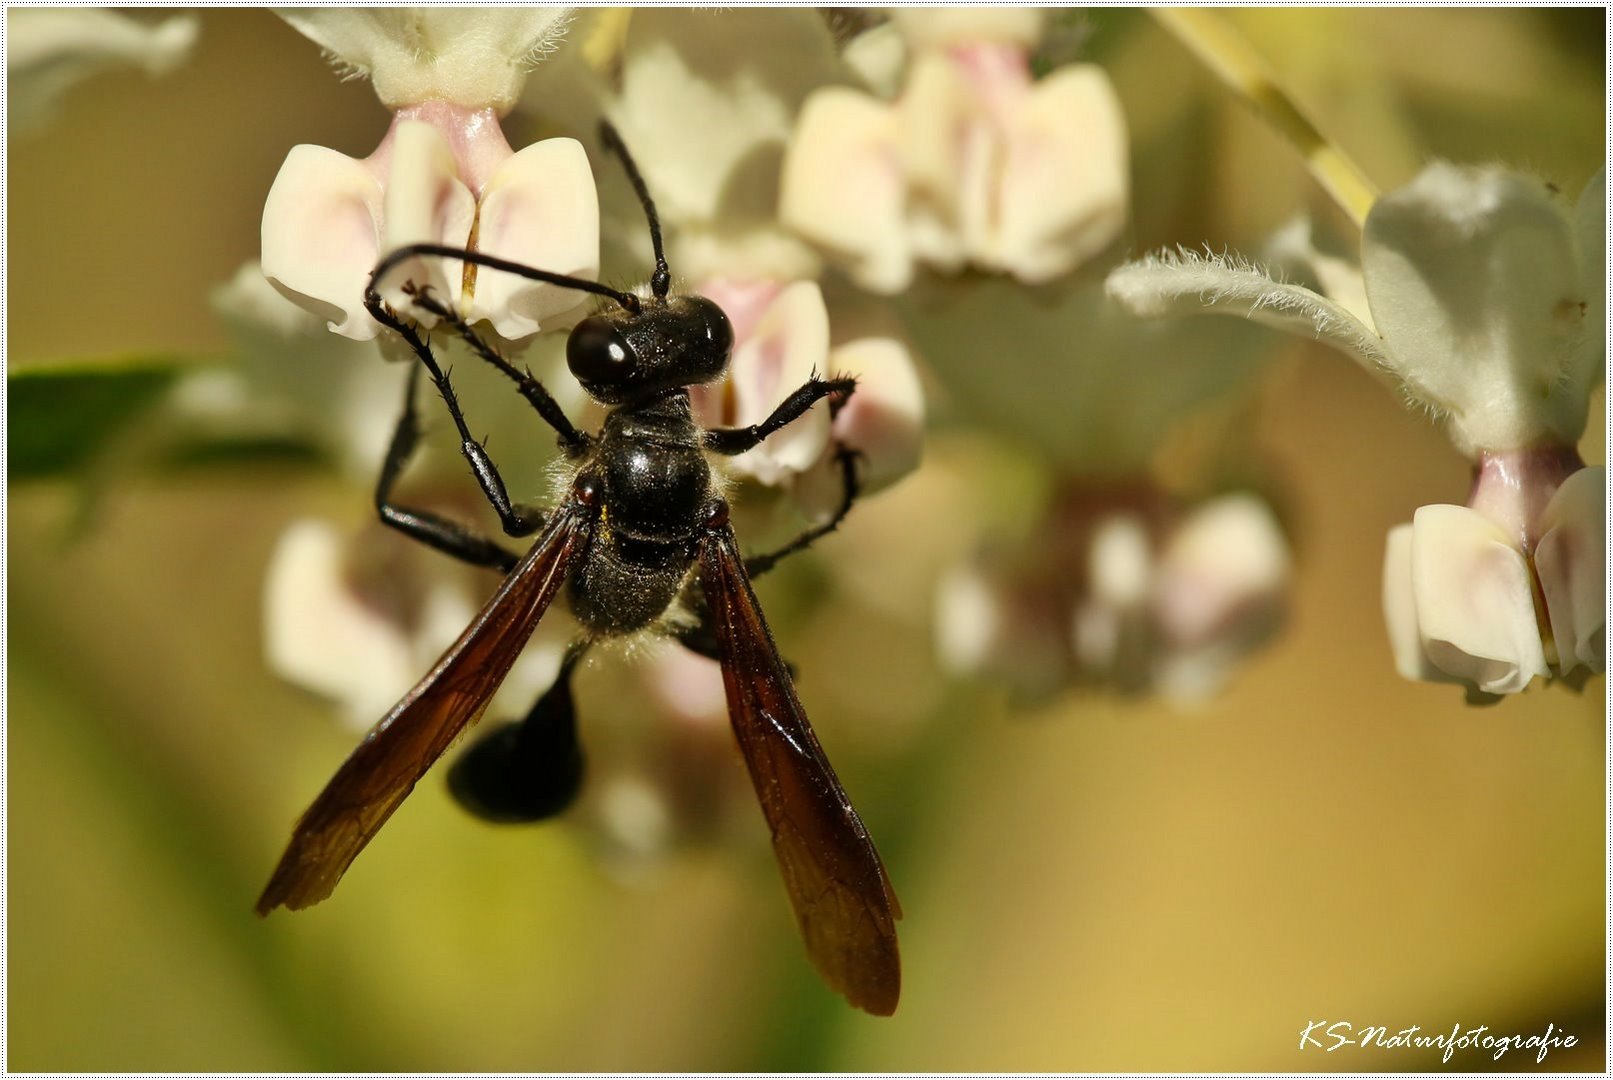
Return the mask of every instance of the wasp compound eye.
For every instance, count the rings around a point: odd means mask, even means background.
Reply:
[[[619,386],[633,378],[638,368],[638,358],[618,327],[608,319],[600,316],[592,316],[577,324],[569,335],[566,352],[569,370],[586,386]]]
[[[690,298],[690,305],[700,313],[705,334],[704,348],[710,352],[725,357],[729,355],[734,342],[734,336],[731,323],[724,311],[714,302],[701,296],[694,296]]]

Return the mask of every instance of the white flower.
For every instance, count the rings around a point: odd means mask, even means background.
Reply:
[[[722,279],[703,283],[697,291],[721,305],[734,326],[735,344],[727,377],[719,384],[690,388],[697,416],[706,427],[741,427],[760,423],[791,393],[814,376],[825,378],[855,377],[859,382],[851,398],[832,420],[827,407],[819,405],[754,448],[728,461],[730,470],[769,486],[794,487],[797,498],[815,514],[828,514],[838,501],[841,478],[831,445],[839,445],[860,454],[858,473],[864,495],[887,486],[917,467],[922,441],[924,410],[922,391],[906,346],[897,337],[868,334],[831,347],[829,316],[817,282],[742,282]]]
[[[832,511],[840,482],[832,443],[860,452],[859,475],[866,493],[887,485],[917,466],[924,402],[909,350],[898,336],[880,333],[835,337],[817,276],[817,255],[778,222],[778,172],[799,108],[815,87],[843,76],[829,32],[815,11],[725,11],[720,18],[691,18],[687,12],[636,11],[622,51],[620,91],[611,96],[606,109],[640,165],[666,227],[669,262],[692,291],[718,302],[733,323],[735,342],[728,376],[721,384],[691,390],[698,416],[706,426],[746,426],[760,422],[810,377],[857,376],[859,389],[831,422],[826,402],[728,463],[733,472],[768,486],[788,488],[811,517]],[[646,260],[650,251],[637,206],[622,227]]]
[[[196,16],[174,16],[155,23],[146,23],[111,11],[80,8],[17,7],[6,12],[6,54],[8,93],[8,119],[21,130],[38,126],[49,119],[57,102],[71,87],[101,71],[118,66],[137,66],[154,76],[166,74],[186,59],[200,31]]]
[[[1448,677],[1490,694],[1517,692],[1536,675],[1567,674],[1579,666],[1603,670],[1603,470],[1584,470],[1574,444],[1585,428],[1590,393],[1604,372],[1604,185],[1600,176],[1571,210],[1542,182],[1496,167],[1466,168],[1436,163],[1407,187],[1380,198],[1367,217],[1362,240],[1362,273],[1355,281],[1336,263],[1317,267],[1335,299],[1273,278],[1251,263],[1182,253],[1155,256],[1117,269],[1107,281],[1110,294],[1137,313],[1151,315],[1201,310],[1237,314],[1327,340],[1439,420],[1457,448],[1474,461],[1475,482],[1466,507],[1428,506],[1389,536],[1384,604],[1400,672],[1414,678]]]
[[[394,110],[429,100],[445,100],[472,110],[490,109],[502,116],[516,103],[529,72],[560,45],[570,16],[569,8],[537,5],[517,8],[385,8],[286,9],[280,15],[305,36],[321,46],[335,63],[351,75],[369,78],[382,104]]]
[[[264,583],[265,654],[270,668],[287,680],[337,703],[351,728],[365,730],[386,714],[469,624],[479,603],[474,572],[460,567],[446,571],[439,557],[375,522],[348,534],[331,521],[305,518],[290,525],[278,539]],[[495,698],[490,714],[506,719],[521,716],[555,679],[574,624],[556,612],[545,619]],[[481,586],[491,592],[491,576],[482,574]]]
[[[912,48],[904,85],[895,102],[887,103],[848,87],[826,86],[807,100],[785,163],[780,201],[783,221],[844,264],[860,285],[874,292],[895,293],[908,288],[917,262],[951,273],[971,265],[1036,284],[1061,276],[1105,247],[1117,237],[1127,214],[1127,141],[1123,117],[1109,79],[1095,65],[1068,65],[1041,79],[1032,79],[1028,59],[1040,25],[1041,13],[1007,9],[900,12],[895,20]]]
[[[492,574],[461,565],[374,521],[369,506],[379,463],[392,437],[408,378],[400,368],[378,362],[379,342],[362,343],[327,333],[316,318],[272,290],[255,264],[248,263],[212,295],[213,306],[237,342],[238,369],[201,372],[182,383],[178,402],[189,425],[305,442],[339,466],[345,503],[363,524],[307,518],[285,528],[271,557],[263,592],[265,654],[274,673],[337,704],[350,725],[363,730],[384,715],[467,625],[495,580]],[[431,412],[436,400],[423,380],[415,395],[424,431],[402,482],[405,501],[470,523],[487,514],[478,493],[468,483],[456,432]],[[498,716],[521,715],[552,681],[575,623],[557,609],[547,617],[498,698]],[[522,432],[538,423],[526,403],[483,364],[465,363],[456,372],[456,385],[480,389],[475,422],[501,445],[519,445]],[[505,462],[505,477],[521,492],[550,485],[541,461]],[[540,372],[559,369],[560,352],[544,343],[529,356]],[[574,381],[554,381],[572,410],[581,394]],[[459,354],[456,343],[444,350],[446,362]]]
[[[383,254],[414,242],[466,247],[560,274],[593,279],[598,270],[598,208],[591,169],[581,145],[570,139],[549,139],[513,153],[498,122],[517,98],[529,67],[555,44],[564,9],[339,10],[289,13],[285,17],[350,70],[373,78],[377,92],[395,117],[377,150],[362,161],[312,144],[294,147],[265,201],[262,235],[264,272],[285,295],[327,319],[336,333],[366,341],[381,329],[362,307],[368,275]],[[503,339],[522,339],[577,313],[588,299],[585,293],[444,260],[420,258],[402,263],[381,285],[382,295],[401,309],[408,306],[399,289],[407,281],[431,286],[471,321],[486,319]]]
[[[1267,504],[1250,493],[1229,494],[1180,511],[1138,489],[1129,491],[1072,488],[1021,549],[990,551],[948,575],[937,595],[938,650],[945,665],[956,672],[1001,677],[1025,697],[1041,697],[1068,683],[1110,686],[1126,691],[1154,690],[1179,701],[1203,700],[1219,689],[1242,658],[1269,638],[1284,617],[1291,575],[1289,545]]]

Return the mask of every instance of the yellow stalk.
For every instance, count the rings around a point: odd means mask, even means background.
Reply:
[[[1152,15],[1237,95],[1301,153],[1311,174],[1358,226],[1362,225],[1378,191],[1342,149],[1326,138],[1278,83],[1270,68],[1229,22],[1212,10],[1199,8],[1153,8]]]
[[[605,72],[620,53],[624,45],[632,11],[624,8],[612,8],[594,11],[590,31],[580,45],[585,62],[596,72]]]

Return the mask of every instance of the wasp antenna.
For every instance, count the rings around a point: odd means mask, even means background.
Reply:
[[[529,279],[608,297],[630,312],[636,314],[642,309],[639,296],[617,290],[601,283],[542,270],[468,249],[438,244],[420,243],[403,246],[392,251],[372,271],[366,296],[376,296],[380,280],[401,262],[417,256],[435,256],[455,259]]]
[[[651,290],[658,299],[665,299],[669,292],[671,276],[665,255],[658,213],[639,169],[614,126],[607,120],[602,120],[600,126],[601,138],[606,148],[620,159],[645,213],[650,231],[656,264],[656,268],[651,278]]]

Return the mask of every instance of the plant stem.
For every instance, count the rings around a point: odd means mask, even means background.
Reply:
[[[1225,84],[1302,154],[1312,175],[1358,226],[1362,226],[1378,191],[1340,147],[1326,138],[1280,85],[1273,72],[1244,37],[1220,14],[1203,8],[1153,8],[1152,13],[1159,23],[1180,41]]]

